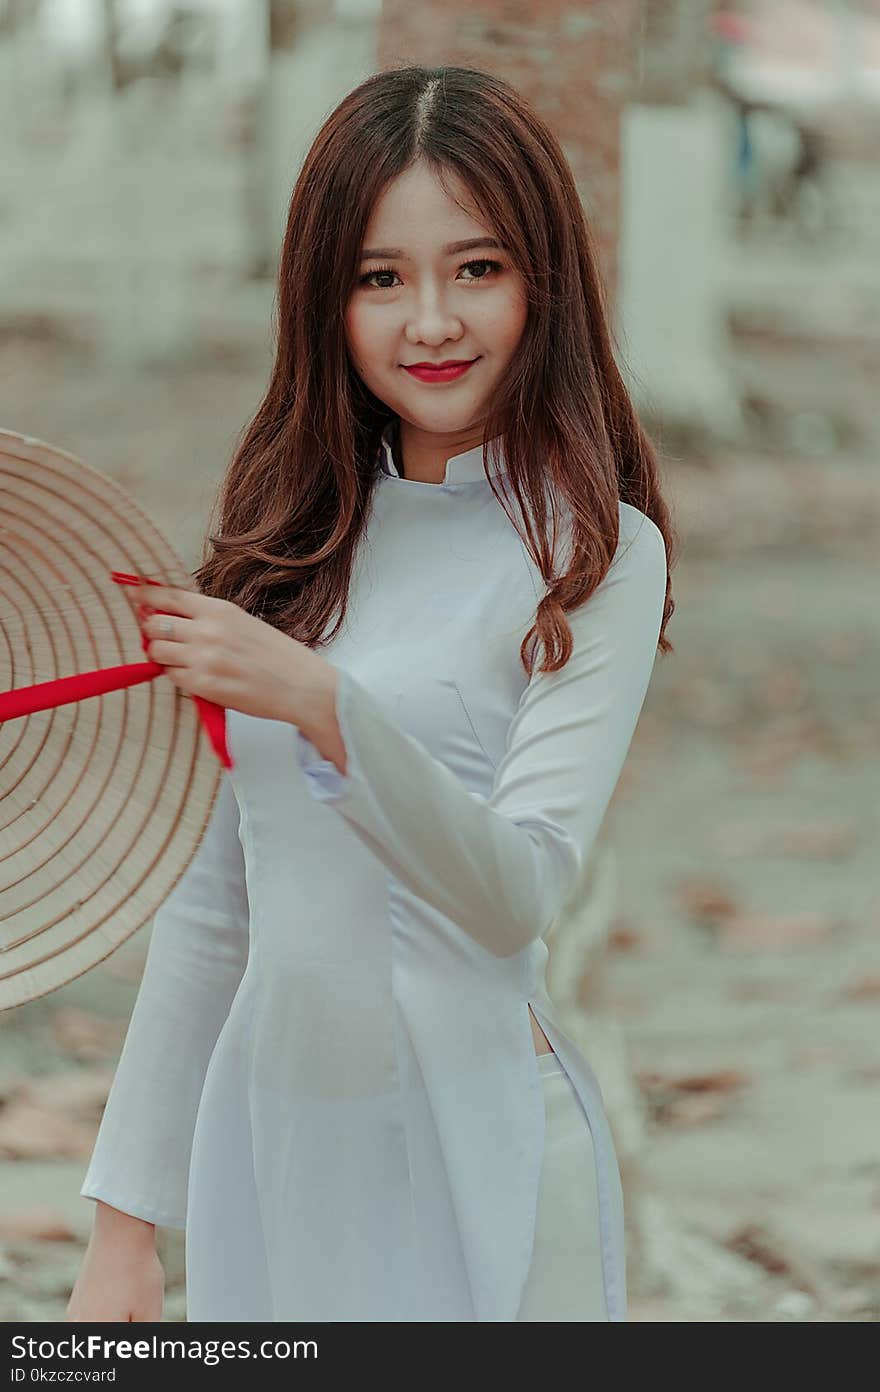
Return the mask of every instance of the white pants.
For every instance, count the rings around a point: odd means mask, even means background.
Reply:
[[[576,1090],[553,1052],[538,1055],[546,1112],[546,1135],[544,1159],[540,1179],[534,1249],[517,1321],[563,1322],[608,1321],[601,1256],[597,1176],[591,1132]]]

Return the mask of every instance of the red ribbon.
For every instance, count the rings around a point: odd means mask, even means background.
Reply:
[[[165,673],[164,665],[150,661],[117,666],[74,675],[0,693],[0,722],[134,685]],[[224,767],[231,769],[234,765],[227,746],[225,707],[209,700],[193,695],[204,730]],[[134,585],[144,583],[157,585],[161,582],[149,578],[114,571],[109,574],[116,583]],[[142,649],[147,652],[149,639],[142,634]]]

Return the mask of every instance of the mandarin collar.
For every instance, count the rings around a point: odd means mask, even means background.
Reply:
[[[441,487],[462,483],[485,482],[488,478],[483,466],[483,447],[481,443],[472,449],[448,458]],[[379,451],[379,463],[383,473],[402,482],[426,487],[437,487],[438,485],[402,478],[398,472],[393,458],[392,443],[397,420],[388,422],[382,432]],[[488,462],[489,473],[496,475],[504,474],[506,468],[502,449],[501,460],[496,465],[491,456]]]

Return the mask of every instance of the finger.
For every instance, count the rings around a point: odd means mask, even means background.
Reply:
[[[124,597],[133,612],[140,616],[144,601],[143,598],[146,591],[146,586],[140,585],[120,586],[124,592]]]
[[[141,630],[147,637],[153,637],[179,643],[186,642],[192,628],[192,620],[180,615],[170,615],[148,611],[140,619]],[[165,624],[170,624],[172,632],[165,632]]]
[[[181,615],[187,617],[195,617],[199,611],[200,603],[205,597],[200,594],[174,587],[153,585],[141,587],[141,602],[152,610]]]
[[[148,659],[164,666],[183,668],[189,665],[186,655],[186,645],[169,640],[153,639],[147,644],[146,655]]]

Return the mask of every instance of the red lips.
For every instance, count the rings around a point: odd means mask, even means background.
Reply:
[[[469,369],[478,359],[467,361],[454,361],[443,364],[421,364],[403,365],[410,374],[418,380],[427,383],[439,383],[456,379],[466,373]]]

